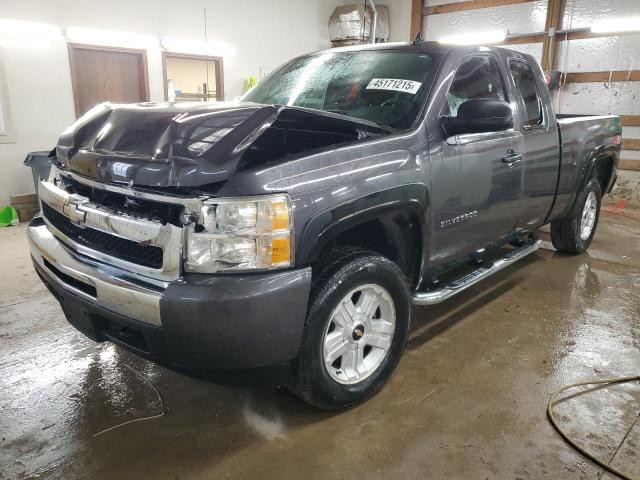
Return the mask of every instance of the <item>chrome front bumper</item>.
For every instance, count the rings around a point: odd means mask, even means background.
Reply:
[[[163,290],[163,286],[147,284],[137,280],[131,272],[114,266],[95,261],[84,256],[80,256],[54,237],[45,224],[28,227],[29,244],[33,260],[58,286],[82,298],[111,311],[154,326],[161,326],[160,305]],[[81,283],[72,286],[69,278]],[[90,288],[79,288],[78,285],[85,285]]]
[[[63,307],[66,318],[71,325],[94,341],[112,341],[152,361],[186,370],[209,373],[213,371],[235,371],[267,366],[283,367],[296,356],[300,346],[311,281],[311,267],[270,272],[233,275],[187,275],[163,288],[144,283],[126,270],[94,260],[76,252],[54,236],[40,218],[35,218],[28,228],[28,239],[36,270]]]

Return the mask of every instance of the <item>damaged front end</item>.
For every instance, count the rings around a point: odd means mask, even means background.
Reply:
[[[212,193],[237,171],[273,163],[309,152],[333,147],[388,133],[390,129],[362,120],[321,111],[292,107],[246,103],[190,104],[155,103],[129,105],[116,105],[107,103],[95,107],[64,131],[56,148],[56,157],[60,168],[100,182],[150,188],[171,188],[174,192],[184,194],[194,187]]]
[[[56,157],[49,180],[39,184],[43,221],[52,235],[80,256],[112,266],[120,273],[163,288],[182,275],[186,265],[188,271],[265,270],[291,266],[293,256],[292,219],[267,225],[258,218],[255,232],[235,232],[234,224],[222,225],[222,219],[217,205],[222,202],[250,215],[263,214],[268,207],[279,211],[291,207],[287,196],[271,206],[240,191],[233,200],[216,198],[221,186],[237,172],[292,159],[311,152],[384,134],[387,130],[365,121],[358,121],[332,114],[298,108],[247,104],[186,105],[161,103],[157,104],[119,105],[104,104],[94,108],[63,132],[55,152]],[[212,212],[214,228],[208,228],[207,212]],[[34,257],[46,269],[45,258]],[[293,218],[289,210],[286,218]]]

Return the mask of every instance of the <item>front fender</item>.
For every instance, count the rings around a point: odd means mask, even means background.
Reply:
[[[307,222],[298,239],[297,244],[296,265],[307,265],[313,263],[317,258],[322,249],[340,234],[367,222],[398,212],[404,212],[411,213],[419,222],[420,239],[419,272],[423,271],[423,264],[428,255],[429,238],[427,234],[428,219],[430,215],[428,190],[424,184],[415,183],[391,188],[348,201],[325,210],[315,215]],[[379,235],[385,235],[384,231]]]

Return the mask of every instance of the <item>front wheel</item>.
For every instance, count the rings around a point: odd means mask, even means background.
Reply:
[[[577,254],[583,253],[589,246],[593,238],[598,223],[602,194],[600,184],[597,179],[593,178],[587,184],[579,196],[573,209],[565,218],[551,222],[551,237],[554,247],[559,251],[564,253]]]
[[[356,249],[347,249],[330,256],[317,280],[313,283],[301,349],[296,362],[291,389],[309,403],[323,409],[334,410],[348,407],[364,401],[381,389],[391,375],[399,360],[405,345],[409,329],[411,296],[406,278],[396,264],[384,257],[374,253]]]

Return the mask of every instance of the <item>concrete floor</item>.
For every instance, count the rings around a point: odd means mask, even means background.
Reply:
[[[27,252],[24,226],[0,230],[0,478],[151,478],[155,479],[268,478],[391,478],[600,479],[601,471],[564,443],[546,419],[545,409],[550,392],[563,385],[587,379],[640,374],[640,222],[619,215],[603,214],[596,238],[588,254],[570,258],[544,249],[437,308],[415,308],[413,329],[407,351],[391,381],[379,395],[361,407],[331,415],[310,408],[285,391],[240,389],[203,382],[160,368],[108,344],[95,345],[66,324],[60,308],[34,275]],[[558,414],[564,427],[593,453],[633,476],[640,476],[640,421],[623,441],[624,435],[638,418],[640,386],[631,384],[596,391],[558,406]],[[126,425],[94,437],[96,433],[121,422],[159,413],[160,406],[153,388],[138,377],[136,371],[160,390],[166,411],[166,416]]]

